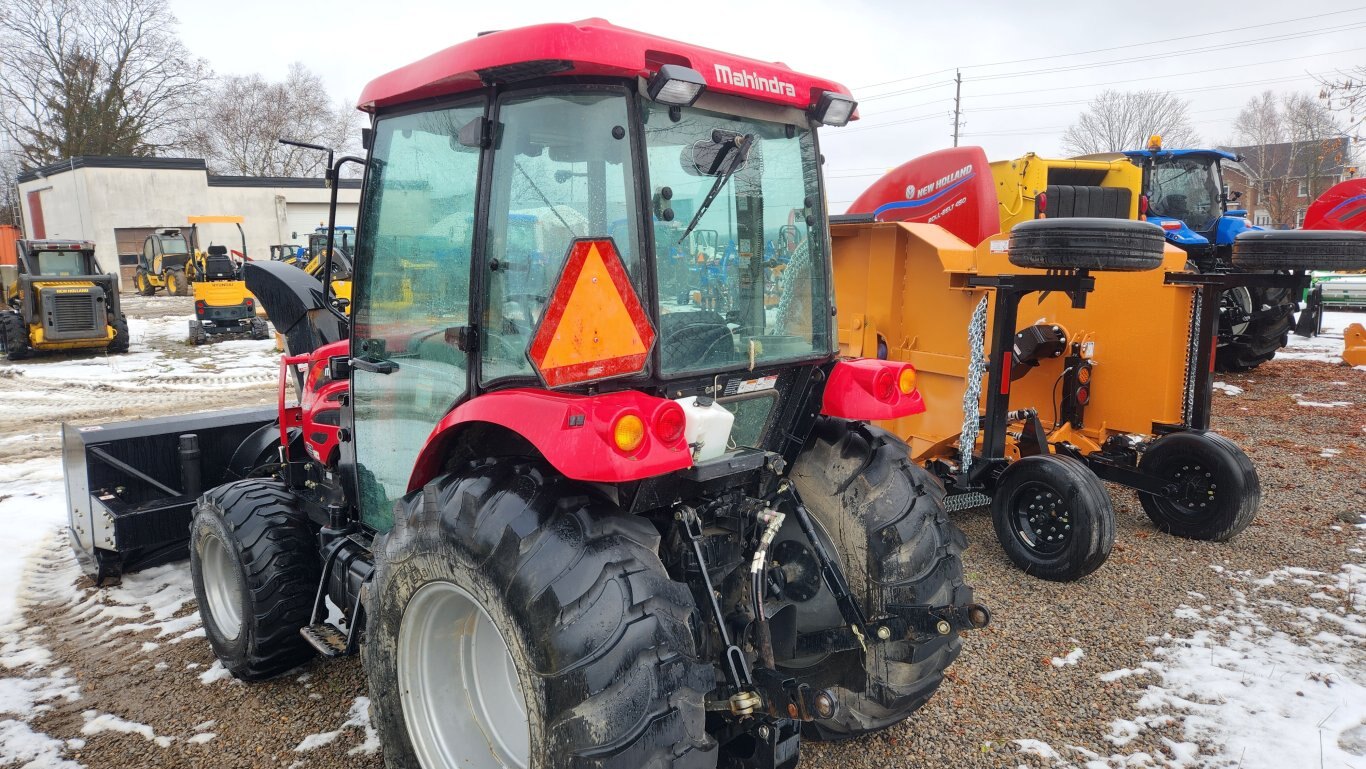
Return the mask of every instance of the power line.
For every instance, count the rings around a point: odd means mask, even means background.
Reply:
[[[1241,31],[1276,26],[1366,10],[1361,7],[1251,25],[1243,25],[1233,28],[1128,44],[1068,53],[1033,57],[1004,61],[964,65],[957,69],[975,69],[1001,66],[1115,51],[1138,47],[1143,47],[1190,39],[1201,38]],[[954,71],[954,67],[858,87],[860,89],[878,87]]]

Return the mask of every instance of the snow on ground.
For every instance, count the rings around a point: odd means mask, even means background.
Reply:
[[[1349,563],[1333,574],[1286,566],[1264,575],[1211,566],[1231,583],[1232,603],[1181,607],[1173,614],[1181,631],[1150,638],[1151,658],[1139,669],[1124,669],[1101,674],[1106,681],[1135,677],[1136,707],[1143,713],[1133,720],[1116,719],[1107,738],[1118,751],[1107,757],[1071,745],[1059,750],[1040,740],[1015,740],[1019,755],[1041,758],[1052,766],[1079,769],[1238,767],[1242,769],[1285,769],[1289,767],[1322,767],[1329,769],[1366,768],[1366,566]],[[1184,741],[1164,739],[1165,754],[1125,753],[1123,748],[1145,730],[1180,723]],[[1355,525],[1366,541],[1365,522]]]
[[[1240,395],[1244,392],[1243,388],[1220,381],[1215,381],[1213,384],[1213,388],[1222,392],[1230,396],[1236,396]]]
[[[1344,344],[1344,333],[1346,326],[1354,322],[1366,323],[1366,314],[1341,311],[1324,311],[1322,325],[1323,333],[1317,337],[1305,338],[1290,333],[1288,346],[1276,353],[1276,359],[1313,360],[1325,362],[1337,365],[1343,363],[1341,355]]]
[[[373,754],[379,749],[380,743],[376,732],[370,722],[369,713],[370,699],[364,696],[355,698],[347,718],[337,730],[308,735],[295,748],[295,752],[307,752],[332,743],[347,729],[362,729],[365,736],[364,741],[359,745],[348,750],[348,755],[365,754]]]

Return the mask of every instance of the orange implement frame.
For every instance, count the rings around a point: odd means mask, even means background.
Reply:
[[[911,444],[912,457],[923,462],[951,453],[962,428],[962,409],[970,363],[969,325],[975,306],[994,289],[968,285],[971,276],[1044,275],[1044,271],[1015,267],[1008,262],[1006,234],[996,235],[974,248],[936,225],[888,222],[833,224],[832,235],[841,355],[872,357],[884,349],[887,358],[913,363],[919,373],[918,385],[929,407],[924,413],[882,424]],[[1086,454],[1096,450],[1115,434],[1149,435],[1185,422],[1191,340],[1197,333],[1192,314],[1195,288],[1164,283],[1165,273],[1184,270],[1186,254],[1168,245],[1161,268],[1149,272],[1099,273],[1084,309],[1074,309],[1068,297],[1058,293],[1026,299],[1019,307],[1019,330],[1040,323],[1059,326],[1070,343],[1086,345],[1095,366],[1083,429],[1056,423],[1057,386],[1063,373],[1063,357],[1045,359],[1009,386],[1010,409],[1034,408],[1054,441],[1065,439]],[[1006,446],[1008,455],[1015,456],[1013,441]],[[985,404],[985,386],[979,407]]]

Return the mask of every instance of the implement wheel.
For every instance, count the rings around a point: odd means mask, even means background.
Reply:
[[[1111,551],[1115,535],[1114,514],[1109,496],[1102,482],[1083,462],[1068,456],[1049,454],[1026,457],[1010,464],[999,479],[991,504],[994,528],[1005,553],[1019,568],[1034,576],[1053,581],[1072,581],[1090,574],[1106,561]]]
[[[0,311],[0,341],[9,360],[21,360],[32,356],[33,352],[28,334],[28,330],[19,314],[14,311]]]
[[[219,660],[237,679],[260,680],[282,673],[313,657],[314,651],[298,632],[309,620],[321,571],[314,534],[289,487],[277,480],[257,478],[231,482],[207,491],[196,505],[190,531],[190,567],[195,593],[208,640]]]
[[[1366,269],[1366,232],[1321,230],[1250,230],[1242,233],[1235,239],[1232,258],[1234,265],[1245,270],[1353,270]]]
[[[1168,482],[1175,488],[1175,497],[1166,497],[1140,492],[1139,499],[1145,511],[1159,529],[1184,538],[1222,542],[1234,537],[1252,522],[1260,503],[1260,482],[1253,463],[1236,444],[1215,433],[1175,432],[1157,439],[1143,454],[1139,463],[1139,470]]]
[[[1160,227],[1146,222],[1103,218],[1061,218],[1024,221],[1011,229],[1009,243],[1009,262],[1015,266],[1042,269],[1083,269],[1095,271],[1148,271],[1161,266],[1166,240]]]
[[[1247,287],[1237,286],[1222,293],[1219,329],[1220,343],[1216,352],[1216,369],[1222,372],[1243,372],[1251,370],[1274,358],[1276,352],[1287,345],[1289,334],[1293,330],[1295,302],[1291,290],[1284,288]]]
[[[397,505],[394,527],[375,541],[375,573],[368,599],[368,626],[362,651],[372,699],[372,717],[389,768],[462,769],[489,767],[714,767],[717,746],[705,730],[704,695],[716,685],[713,667],[698,661],[691,627],[695,620],[693,597],[685,586],[669,579],[657,553],[659,535],[646,519],[631,516],[533,464],[501,460],[476,464],[439,478]]]
[[[795,462],[791,476],[800,498],[837,556],[852,592],[867,618],[886,616],[888,604],[966,605],[972,602],[972,589],[964,583],[961,554],[967,543],[963,533],[949,521],[943,506],[944,489],[936,478],[910,460],[908,446],[885,430],[861,423],[827,418],[819,421],[812,439]],[[821,740],[841,740],[879,731],[904,720],[930,698],[962,648],[959,635],[920,635],[909,640],[870,644],[867,651],[844,651],[812,659],[777,660],[780,668],[812,688],[827,688],[836,696],[836,715],[813,721],[804,728],[805,737]],[[791,581],[786,592],[796,599],[798,632],[842,625],[840,615],[813,565],[800,568],[809,585]],[[802,563],[805,544],[796,538],[779,543],[773,559],[791,568]]]

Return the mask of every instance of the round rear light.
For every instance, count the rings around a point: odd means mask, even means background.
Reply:
[[[682,408],[676,404],[672,404],[663,408],[658,414],[655,421],[655,433],[664,444],[673,444],[683,437],[685,431],[686,419]]]
[[[645,428],[643,422],[639,416],[632,414],[627,414],[618,418],[613,426],[613,441],[617,449],[626,453],[634,452],[642,445],[645,437]]]
[[[902,369],[898,378],[898,388],[903,395],[909,395],[915,390],[916,380],[916,373],[914,369],[908,366]]]
[[[1091,377],[1091,368],[1088,366],[1081,366],[1077,372],[1077,382],[1083,385],[1089,384]]]
[[[890,402],[894,400],[896,396],[896,383],[895,378],[889,369],[884,368],[878,372],[875,376],[873,384],[874,396],[879,400],[885,402]]]
[[[1076,401],[1079,405],[1086,405],[1089,401],[1089,388],[1084,386],[1078,388],[1075,395]]]

